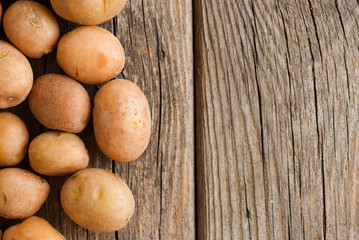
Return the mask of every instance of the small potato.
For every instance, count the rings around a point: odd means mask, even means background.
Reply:
[[[104,22],[111,19],[115,16],[123,9],[125,5],[127,0],[89,0],[85,1],[61,0],[51,0],[51,4],[54,10],[58,15],[67,20],[73,22],[84,25],[96,25]]]
[[[149,106],[146,98],[142,91],[133,83],[127,80],[119,80],[118,79],[109,82],[100,88],[95,97],[94,103],[93,116],[94,131],[97,143],[104,154],[114,160],[121,162],[129,162],[138,158],[145,150],[149,142],[151,133],[151,119]]]
[[[6,11],[4,15],[3,24],[5,33],[9,40],[23,53],[27,56],[33,58],[39,58],[48,53],[52,52],[56,45],[60,34],[59,26],[55,17],[44,5],[34,1],[25,0],[20,0],[12,4]]]
[[[8,108],[13,107],[19,104],[25,100],[29,93],[32,87],[33,83],[33,74],[31,66],[29,62],[25,56],[18,50],[13,46],[7,42],[0,40],[0,105],[0,109]]]
[[[80,27],[64,35],[59,42],[57,52],[57,61],[61,68],[69,75],[80,82],[88,84],[98,84],[106,82],[120,73],[124,67],[125,61],[125,54],[122,45],[116,37],[105,29],[93,26],[83,26],[85,27]]]
[[[26,126],[22,120],[14,114],[7,112],[0,112],[0,166],[14,166],[21,162],[25,157],[27,151],[29,140],[29,135]]]
[[[3,240],[66,240],[61,233],[60,233],[54,228],[44,219],[34,216],[27,219],[21,223],[13,226],[7,229],[4,233]]]
[[[134,212],[135,206],[135,202],[131,191],[124,181],[116,175],[106,170],[95,168],[90,169],[85,169],[76,173],[66,181],[61,190],[61,201],[63,208],[66,213],[74,222],[83,227],[96,232],[112,232],[120,229],[126,226]]]
[[[83,86],[74,80],[64,75],[54,74],[45,74],[37,79],[29,96],[29,103],[30,109],[39,122],[47,128],[66,132],[79,133],[85,128],[89,121],[91,113],[91,103],[89,95]]]
[[[29,158],[31,167],[37,172],[44,175],[53,176],[59,176],[71,174],[79,170],[86,168],[89,162],[89,154],[82,140],[77,135],[69,133],[59,132],[46,132],[36,137],[31,143],[29,149]]]
[[[0,216],[9,219],[23,219],[31,216],[37,212],[46,200],[49,194],[50,188],[49,184],[42,178],[26,170],[21,169],[17,168],[8,168],[0,170]]]

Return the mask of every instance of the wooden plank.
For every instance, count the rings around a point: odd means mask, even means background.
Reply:
[[[135,82],[145,93],[148,98],[151,109],[153,127],[150,145],[145,154],[135,162],[127,164],[114,163],[100,152],[96,144],[91,121],[88,126],[79,136],[83,139],[90,153],[90,167],[100,167],[114,172],[124,178],[132,190],[136,201],[136,211],[134,216],[127,227],[118,233],[100,234],[85,230],[72,222],[62,210],[59,198],[61,187],[67,177],[56,178],[46,177],[51,186],[51,191],[49,199],[40,210],[37,215],[45,218],[68,239],[193,239],[195,232],[194,205],[194,166],[193,77],[192,20],[192,4],[190,0],[160,4],[155,1],[133,1],[129,0],[125,8],[119,15],[117,19],[106,22],[101,26],[116,34],[124,46],[127,57],[125,69],[121,76]],[[46,129],[39,124],[29,111],[27,101],[19,106],[8,110],[18,114],[27,124],[32,139]],[[56,52],[39,60],[30,60],[34,70],[35,78],[47,72],[63,73],[56,63]],[[58,18],[62,34],[74,29],[77,25]],[[11,221],[0,218],[0,228],[3,230],[19,221]],[[92,99],[100,86],[85,86]],[[27,158],[19,167],[30,169]],[[5,8],[10,5],[11,0],[1,2]],[[42,0],[43,4],[49,6],[49,1]],[[2,34],[2,39],[6,37]]]
[[[123,76],[132,80],[143,89],[150,103],[153,121],[153,132],[150,144],[146,153],[140,160],[127,164],[115,164],[116,172],[126,179],[135,195],[137,209],[135,213],[134,220],[129,223],[129,227],[118,233],[118,239],[194,239],[195,231],[194,206],[194,134],[193,111],[193,63],[192,30],[192,1],[188,0],[159,1],[153,0],[132,1],[131,0],[122,14],[120,14],[115,22],[115,31],[123,44],[128,58]]]
[[[310,0],[265,0],[261,1],[239,0],[226,0],[212,1],[196,0],[194,6],[195,14],[195,53],[197,157],[197,193],[198,239],[320,239],[354,239],[358,234],[358,183],[356,179],[358,168],[358,68],[358,28],[359,6],[357,1],[351,0],[314,1]]]
[[[257,239],[265,239],[269,234],[267,227],[268,219],[265,213],[266,209],[266,202],[263,159],[262,158],[260,97],[256,79],[254,39],[252,32],[252,15],[251,4],[247,1],[208,1],[200,0],[195,2],[195,77],[196,95],[197,183],[196,189],[197,197],[198,235],[199,239]]]

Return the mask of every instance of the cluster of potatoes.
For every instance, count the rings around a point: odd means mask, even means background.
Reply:
[[[84,130],[92,115],[96,141],[103,154],[116,161],[127,162],[135,160],[144,152],[150,140],[151,128],[151,119],[149,106],[146,97],[138,87],[130,81],[121,79],[111,80],[123,70],[125,63],[125,52],[119,40],[108,31],[94,25],[107,21],[119,13],[125,5],[126,0],[92,0],[84,1],[62,0],[51,0],[51,4],[55,12],[65,19],[83,25],[60,37],[59,26],[55,17],[49,9],[37,2],[28,0],[19,0],[12,4],[5,12],[3,19],[4,30],[10,42],[0,41],[0,109],[10,108],[22,103],[27,97],[31,112],[40,123],[50,130],[34,138],[31,143],[26,125],[18,116],[8,112],[0,112],[0,167],[4,167],[0,172],[0,216],[9,219],[25,219],[22,223],[8,228],[1,237],[5,240],[16,239],[65,239],[46,220],[33,216],[47,199],[50,191],[50,186],[43,178],[27,170],[13,167],[21,162],[28,152],[30,164],[35,172],[48,176],[57,176],[72,175],[63,185],[60,198],[63,209],[74,222],[83,227],[96,232],[112,232],[125,227],[134,212],[135,202],[131,190],[121,178],[111,172],[97,168],[87,168],[90,158],[84,142],[75,134]],[[67,75],[55,74],[46,74],[33,81],[33,73],[27,57],[39,58],[57,48],[57,63]],[[97,92],[93,103],[82,84],[104,84]]]

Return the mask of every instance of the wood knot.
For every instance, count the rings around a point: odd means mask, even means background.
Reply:
[[[165,59],[166,55],[164,51],[162,50],[160,50],[158,54],[159,59],[161,60]]]

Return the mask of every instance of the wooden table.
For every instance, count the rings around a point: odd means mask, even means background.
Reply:
[[[77,226],[65,215],[59,202],[59,191],[66,178],[46,178],[52,187],[50,197],[37,214],[45,218],[68,239],[271,239],[357,239],[359,235],[359,183],[357,175],[359,170],[359,138],[358,134],[359,112],[359,1],[348,0],[129,0],[126,7],[115,19],[100,25],[116,35],[123,44],[127,57],[125,69],[120,77],[132,80],[144,91],[150,103],[153,127],[151,141],[145,154],[137,161],[127,164],[113,162],[101,153],[96,145],[91,122],[80,136],[85,142],[91,154],[90,167],[100,167],[110,170],[124,178],[132,190],[136,201],[136,213],[126,228],[116,233],[97,234]],[[34,119],[26,102],[9,110],[21,116],[28,126],[32,138],[47,130]],[[56,57],[53,53],[39,60],[31,60],[35,78],[45,73],[62,73],[56,62]],[[59,18],[62,34],[74,29],[76,25]],[[4,229],[17,221],[0,220],[0,228]],[[100,86],[86,86],[92,98]],[[29,169],[28,158],[19,165]],[[5,8],[13,1],[2,1]],[[43,1],[48,7],[49,1]]]

